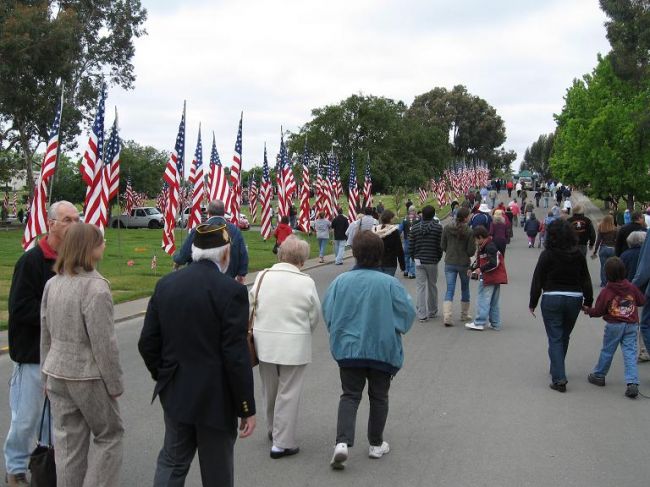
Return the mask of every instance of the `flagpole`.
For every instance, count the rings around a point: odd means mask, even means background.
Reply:
[[[183,164],[183,170],[180,178],[179,185],[179,211],[181,224],[183,223],[183,202],[184,200],[182,196],[183,192],[183,186],[185,170],[185,148],[186,144],[183,142],[183,152],[182,156]],[[184,138],[187,140],[187,130],[186,107],[186,100],[184,100],[183,117],[182,117],[185,122]],[[181,225],[180,233],[180,247],[182,247],[184,239],[183,233],[185,228]],[[189,221],[189,214],[188,219]],[[186,223],[187,226],[187,220]]]
[[[54,171],[51,180],[48,197],[48,207],[51,206],[53,189],[53,186],[57,172],[59,161],[61,142],[60,131],[61,133],[61,123],[63,111],[64,89],[64,80],[61,80],[61,88],[60,107],[61,111],[60,113],[59,124],[58,141],[56,155],[56,163],[54,167]]]

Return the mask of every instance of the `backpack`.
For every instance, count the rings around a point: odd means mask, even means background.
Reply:
[[[484,213],[476,213],[472,218],[470,222],[470,227],[474,228],[481,225],[485,227],[487,229],[489,229],[491,221],[490,217]]]

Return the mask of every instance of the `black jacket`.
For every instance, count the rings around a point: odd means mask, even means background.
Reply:
[[[382,228],[382,225],[377,225],[376,230],[377,234],[382,238],[384,249],[382,260],[382,267],[387,268],[397,267],[398,263],[402,272],[405,268],[404,251],[397,226],[392,226],[387,228]],[[393,231],[389,231],[391,227],[393,228]],[[382,230],[387,230],[386,232],[382,232]]]
[[[584,306],[591,306],[593,302],[593,291],[591,279],[585,258],[577,247],[569,250],[546,249],[540,255],[533,276],[531,284],[529,307],[536,308],[542,292],[553,291],[582,292]]]
[[[54,274],[52,268],[56,260],[46,258],[41,247],[38,245],[21,255],[15,266],[9,294],[8,311],[8,328],[9,353],[12,360],[17,363],[29,363],[36,364],[40,363],[40,313],[41,301],[45,284]]]
[[[620,227],[617,235],[615,249],[615,255],[620,257],[623,252],[628,249],[627,240],[628,236],[634,231],[646,231],[646,228],[642,225],[638,223],[633,222]]]
[[[575,214],[566,220],[572,225],[577,236],[579,245],[588,245],[592,248],[596,240],[596,233],[592,221],[583,214],[573,213]]]
[[[347,240],[346,231],[348,229],[349,225],[348,219],[343,215],[337,215],[332,222],[332,227],[334,231],[334,240]]]
[[[415,259],[419,259],[422,264],[437,264],[440,260],[442,256],[441,240],[442,232],[442,225],[434,220],[425,221],[423,220],[414,224],[411,228],[409,235],[409,253]]]
[[[164,276],[158,283],[150,300],[138,346],[140,353],[156,384],[153,395],[159,394],[164,411],[173,419],[182,423],[207,426],[231,432],[236,430],[237,417],[247,417],[255,414],[252,368],[246,341],[249,305],[246,287],[220,272],[212,261],[201,260],[188,267]]]

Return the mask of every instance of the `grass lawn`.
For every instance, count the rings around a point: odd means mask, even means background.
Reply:
[[[162,230],[136,229],[109,229],[105,230],[107,243],[104,259],[100,264],[98,270],[110,281],[115,304],[150,295],[157,280],[163,275],[171,271],[173,261],[161,249]],[[23,252],[20,244],[23,233],[22,228],[15,227],[11,229],[0,229],[0,330],[6,329],[8,316],[8,294],[15,263]],[[242,232],[248,249],[249,257],[249,273],[269,267],[278,261],[272,251],[274,238],[264,241],[257,229]],[[381,200],[385,207],[394,211],[395,203],[393,195],[374,196],[375,205]],[[310,244],[312,258],[318,256],[318,247],[316,238],[312,236],[306,238]],[[177,248],[188,233],[184,231],[177,230],[176,235]],[[153,255],[157,256],[157,272],[150,269]],[[442,220],[449,212],[449,208],[445,207],[437,213]],[[409,197],[421,208],[416,193]],[[347,202],[343,197],[341,203],[347,214]],[[333,252],[333,245],[329,244],[327,250],[328,255]],[[248,206],[242,210],[248,216]],[[431,199],[424,204],[432,204]],[[405,211],[402,204],[401,215]]]

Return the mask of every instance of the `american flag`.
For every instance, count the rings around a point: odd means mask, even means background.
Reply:
[[[103,225],[107,226],[108,209],[112,200],[118,195],[119,191],[120,162],[121,142],[118,133],[118,121],[116,112],[115,120],[111,130],[108,143],[106,147],[104,161],[104,179],[102,185],[102,206],[104,210],[103,217]]]
[[[343,193],[343,189],[341,180],[340,171],[340,163],[338,159],[333,155],[335,166],[335,190],[336,200],[338,201],[341,197]]]
[[[333,209],[332,203],[333,195],[333,186],[331,182],[330,160],[329,158],[323,169],[323,176],[321,180],[321,186],[320,205],[319,212],[323,212],[326,218],[331,218]]]
[[[14,191],[12,203],[13,214],[16,215],[17,215],[17,193],[15,192]]]
[[[224,169],[221,163],[217,149],[215,137],[213,131],[213,140],[210,161],[209,190],[209,201],[219,200],[223,202],[226,209],[230,208],[231,193]]]
[[[167,183],[163,183],[161,190],[158,196],[157,197],[157,208],[162,212],[164,212],[167,204],[167,200],[168,188]],[[129,188],[128,185],[127,188]]]
[[[106,95],[105,86],[102,86],[101,93],[93,126],[92,127],[87,147],[82,160],[80,170],[82,178],[87,185],[85,204],[85,222],[96,225],[103,232],[106,221],[106,211],[105,201],[106,197],[103,191],[105,174],[103,160],[104,150],[104,121],[105,99]]]
[[[357,207],[359,203],[359,197],[357,185],[356,170],[355,168],[354,155],[352,155],[350,169],[350,173],[348,187],[348,202],[349,206],[348,211],[348,218],[349,222],[354,222],[357,218]]]
[[[261,214],[261,234],[264,240],[268,239],[271,234],[271,203],[273,195],[272,185],[269,173],[266,145],[264,146],[264,157],[262,171],[262,177],[260,191],[260,198],[262,207]]]
[[[316,198],[316,211],[318,212],[322,211],[323,203],[323,188],[324,182],[322,176],[321,170],[320,157],[319,158],[316,170],[316,184],[315,182],[316,188],[315,192]]]
[[[3,201],[3,207],[6,213],[8,214],[9,210],[9,197],[8,192],[5,192],[5,195]]]
[[[48,184],[54,173],[57,161],[57,152],[59,141],[59,136],[61,117],[62,99],[56,112],[47,145],[41,169],[39,180],[29,207],[28,217],[24,232],[22,243],[24,250],[27,250],[35,244],[36,237],[48,231],[48,222],[46,208],[46,202],[48,194]]]
[[[128,176],[127,180],[124,197],[125,205],[125,214],[129,215],[134,207],[135,200],[135,196],[132,187],[131,178]]]
[[[310,190],[309,169],[308,164],[309,160],[306,143],[302,159],[302,179],[300,199],[300,206],[298,226],[304,233],[309,233],[310,229]]]
[[[372,193],[372,179],[370,169],[370,158],[368,153],[367,163],[365,170],[364,182],[363,195],[364,200],[363,207],[371,207],[373,202]]]
[[[286,159],[284,169],[285,172],[284,175],[286,182],[285,183],[288,201],[288,206],[291,206],[291,201],[297,193],[298,189],[297,183],[295,177],[292,167],[292,163],[291,158],[288,153],[288,148],[285,148],[286,152]]]
[[[201,224],[201,207],[204,197],[204,184],[203,161],[202,153],[201,130],[199,125],[199,130],[197,144],[194,157],[192,164],[193,172],[193,187],[191,209],[187,225],[187,229],[192,229]]]
[[[428,196],[427,190],[424,188],[419,188],[418,193],[419,191],[419,195],[420,203],[422,206],[426,200]]]
[[[331,211],[327,218],[332,218],[334,215],[334,210],[338,205],[338,199],[336,169],[336,160],[333,153],[329,160],[329,175],[327,180],[329,184],[330,203]]]
[[[257,218],[258,196],[258,187],[254,175],[251,174],[249,181],[249,205],[251,218],[251,222],[255,223]]]
[[[447,203],[446,196],[446,182],[442,179],[441,179],[437,182],[436,187],[436,194],[438,202],[439,208],[440,208],[444,207]]]
[[[276,176],[278,188],[278,197],[279,217],[288,216],[289,214],[290,201],[289,192],[289,173],[291,169],[286,167],[288,160],[286,147],[284,143],[282,129],[281,131],[281,137],[280,152],[278,160],[278,168]]]
[[[241,204],[241,198],[242,194],[241,181],[242,155],[242,132],[243,112],[242,112],[239,123],[237,136],[233,156],[233,162],[230,169],[231,195],[230,214],[231,212],[231,222],[235,224],[239,224],[239,219]]]
[[[185,105],[183,112],[177,135],[175,146],[167,163],[164,175],[164,179],[168,186],[168,198],[164,213],[164,226],[162,242],[162,247],[167,254],[172,255],[175,250],[175,238],[174,231],[179,208],[180,196],[180,188],[184,162],[185,130]]]

